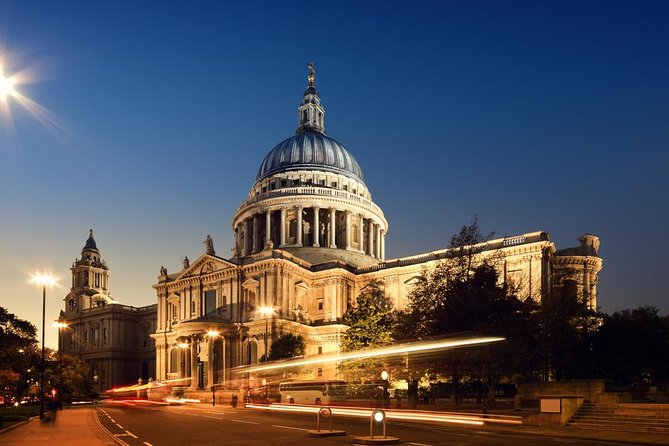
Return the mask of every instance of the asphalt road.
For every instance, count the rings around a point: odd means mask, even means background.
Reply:
[[[98,417],[103,427],[118,439],[130,446],[235,445],[348,445],[355,444],[353,437],[369,435],[369,419],[339,417],[334,419],[333,429],[346,430],[346,436],[317,439],[308,437],[306,431],[317,427],[314,414],[298,414],[219,406],[215,407],[201,405],[163,406],[129,403],[120,404],[116,403],[97,409]],[[513,429],[503,433],[490,431],[476,427],[462,427],[409,422],[388,422],[388,435],[400,438],[403,444],[418,446],[438,445],[461,446],[530,446],[573,445],[594,446],[611,445],[614,443],[564,438],[556,438],[522,434]]]

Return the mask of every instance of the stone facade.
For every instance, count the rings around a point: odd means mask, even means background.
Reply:
[[[302,334],[307,342],[307,356],[337,352],[346,329],[341,319],[361,290],[372,280],[379,280],[398,310],[405,307],[411,288],[424,269],[432,268],[452,253],[443,249],[415,256],[386,260],[385,239],[389,227],[382,211],[373,201],[357,161],[343,145],[325,134],[324,111],[315,87],[314,70],[310,66],[309,83],[298,110],[298,128],[296,134],[275,146],[263,160],[247,199],[240,205],[232,219],[235,244],[231,259],[216,255],[211,237],[207,236],[205,253],[192,263],[185,260],[181,271],[169,274],[163,269],[154,287],[157,294],[157,325],[155,330],[157,378],[163,380],[173,379],[193,389],[216,387],[231,388],[237,385],[230,369],[263,360],[264,353],[282,333]],[[477,257],[489,259],[497,266],[501,281],[513,287],[521,298],[539,301],[558,287],[569,291],[590,308],[596,309],[597,275],[603,264],[598,254],[599,239],[591,234],[583,236],[578,247],[558,251],[547,232],[540,231],[490,241],[473,247]],[[332,378],[336,372],[333,368],[316,368],[313,375]],[[260,312],[266,306],[273,309],[270,317]]]
[[[94,392],[101,393],[112,388],[135,383],[141,378],[145,381],[155,376],[155,349],[154,342],[150,335],[155,332],[156,312],[156,304],[139,308],[120,304],[111,298],[109,287],[110,270],[102,259],[91,230],[81,254],[81,258],[75,260],[71,268],[72,276],[71,290],[64,299],[65,309],[60,312],[59,322],[67,324],[67,328],[59,329],[59,350],[65,354],[75,356],[87,363]]]

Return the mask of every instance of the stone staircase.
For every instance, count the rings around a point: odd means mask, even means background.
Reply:
[[[669,434],[669,404],[647,404],[625,403],[603,403],[597,404],[586,402],[576,413],[567,424],[566,428],[572,428],[610,431],[645,432]]]

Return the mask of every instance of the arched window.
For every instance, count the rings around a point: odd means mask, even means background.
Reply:
[[[178,348],[172,348],[170,351],[169,358],[170,362],[169,363],[169,373],[176,373],[177,371],[178,357]],[[148,375],[148,370],[147,373]]]

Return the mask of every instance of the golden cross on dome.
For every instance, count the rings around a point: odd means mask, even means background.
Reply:
[[[311,63],[308,63],[307,67],[309,70],[308,81],[308,85],[311,87],[315,86],[315,73],[316,73],[313,62],[309,62]]]

